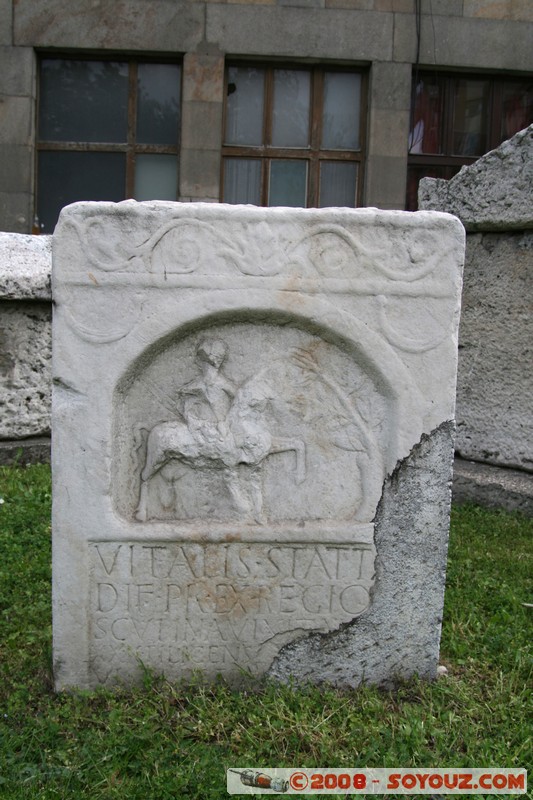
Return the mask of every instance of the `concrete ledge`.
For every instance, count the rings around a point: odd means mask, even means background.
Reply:
[[[50,437],[43,436],[19,440],[0,441],[0,466],[15,465],[24,466],[29,464],[46,463],[50,463],[50,457],[51,441]]]
[[[528,473],[517,470],[505,469],[477,462],[467,461],[456,457],[454,465],[452,499],[454,503],[459,504],[469,502],[491,508],[501,508],[508,511],[519,511],[533,518],[533,474]]]

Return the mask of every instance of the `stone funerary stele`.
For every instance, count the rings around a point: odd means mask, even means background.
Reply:
[[[385,684],[416,673],[432,678],[437,665],[448,531],[458,328],[464,239],[462,225],[448,214],[339,209],[312,210],[128,201],[121,203],[79,203],[64,209],[54,237],[53,462],[54,484],[53,524],[54,664],[57,688],[137,682],[146,667],[171,679],[222,676],[233,684],[266,676],[356,685],[364,680]]]

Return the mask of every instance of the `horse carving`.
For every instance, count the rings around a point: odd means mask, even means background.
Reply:
[[[237,387],[220,371],[227,355],[227,344],[219,339],[206,339],[197,346],[196,358],[201,374],[180,389],[178,419],[157,423],[148,433],[144,466],[141,472],[140,494],[135,516],[140,522],[148,519],[148,487],[150,480],[173,460],[196,469],[213,469],[221,471],[235,507],[245,517],[251,517],[258,523],[264,522],[263,513],[262,464],[270,454],[294,451],[296,460],[295,481],[300,484],[305,478],[305,443],[298,438],[273,437],[265,421],[265,410],[275,395],[269,383],[259,372]],[[244,465],[246,470],[239,469]]]

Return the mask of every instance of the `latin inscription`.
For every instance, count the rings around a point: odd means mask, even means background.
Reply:
[[[331,630],[361,614],[369,604],[369,591],[373,582],[375,549],[369,545],[292,545],[235,543],[210,545],[191,543],[152,544],[107,542],[91,544],[91,617],[90,658],[94,679],[99,682],[112,681],[114,675],[135,672],[140,662],[171,677],[199,670],[211,675],[234,673],[236,666],[259,673],[267,667],[280,647],[307,632]]]

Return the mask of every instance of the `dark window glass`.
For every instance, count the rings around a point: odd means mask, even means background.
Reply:
[[[138,65],[137,122],[137,142],[142,143],[177,145],[179,136],[180,82],[180,66],[173,64],[157,64],[146,63]]]
[[[40,191],[38,203],[38,217],[46,232],[53,231],[61,210],[65,205],[82,200],[119,201],[124,199],[124,189],[126,169],[126,157],[121,153],[45,151],[41,153],[39,158],[38,181],[40,187],[46,187],[46,192]]]
[[[533,119],[533,80],[529,82],[512,82],[504,84],[503,93],[503,102],[501,132],[501,139],[503,141],[509,138],[519,131],[527,127]]]
[[[42,61],[41,72],[39,114],[39,137],[41,141],[102,142],[127,142],[128,65],[124,63],[100,61],[81,61],[62,59]]]
[[[61,206],[79,200],[109,200],[118,201],[131,197],[141,200],[154,199],[177,199],[181,67],[176,64],[141,62],[134,60],[80,60],[65,58],[44,58],[40,65],[37,189],[36,213],[41,231],[49,233],[53,232]]]
[[[477,80],[457,80],[455,87],[452,154],[466,156],[480,156],[487,150],[488,132],[488,118],[489,82]]]

